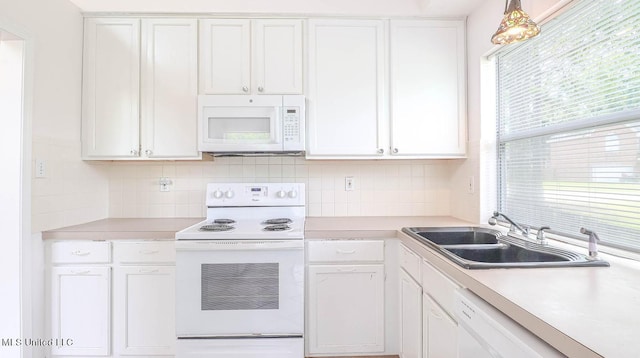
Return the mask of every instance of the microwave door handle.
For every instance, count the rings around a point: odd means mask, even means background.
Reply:
[[[273,127],[274,125],[273,132],[275,135],[274,142],[283,148],[284,143],[283,137],[283,133],[284,129],[283,124],[284,117],[283,116],[282,107],[275,107],[274,119],[272,122]]]

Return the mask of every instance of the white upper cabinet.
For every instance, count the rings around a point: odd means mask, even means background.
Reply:
[[[309,65],[307,156],[311,158],[333,157],[338,158],[350,158],[382,156],[387,150],[387,119],[385,103],[386,47],[385,20],[347,20],[317,19],[309,21],[308,61]]]
[[[303,94],[303,73],[302,60],[303,56],[302,35],[302,20],[254,20],[253,25],[253,45],[254,55],[252,83],[252,93],[283,94]]]
[[[142,97],[141,120],[142,135],[141,140],[142,156],[152,158],[200,158],[197,146],[197,94],[198,88],[197,49],[197,19],[143,19],[142,24],[142,56],[141,91]]]
[[[90,18],[85,20],[82,129],[83,133],[83,159],[198,159],[202,156],[197,150],[197,23],[195,19],[134,19]]]
[[[238,94],[249,93],[250,87],[250,75],[251,61],[250,57],[251,39],[250,20],[240,19],[209,19],[200,21],[200,92],[204,94]]]
[[[449,158],[464,157],[466,153],[466,105],[465,36],[464,22],[457,20],[390,20],[325,20],[309,20],[309,38],[308,139],[307,158],[312,159]]]
[[[206,19],[200,21],[200,94],[301,94],[303,89],[302,51],[302,20],[274,19],[251,20],[247,19]]]
[[[109,19],[90,18],[85,20],[84,41],[82,114],[83,150],[83,158],[90,159],[131,158],[139,156],[139,98],[140,50],[140,19]]]
[[[466,105],[465,38],[463,21],[401,20],[391,20],[390,25],[390,61],[391,65],[390,78],[391,151],[394,156],[455,157],[465,156],[466,150]]]

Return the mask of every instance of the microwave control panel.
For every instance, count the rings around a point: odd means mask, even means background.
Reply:
[[[288,143],[301,143],[301,128],[300,107],[283,107],[283,123],[284,141],[285,145]]]

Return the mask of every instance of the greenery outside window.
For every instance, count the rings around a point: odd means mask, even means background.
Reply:
[[[497,78],[498,208],[515,220],[536,226],[550,226],[555,230],[579,235],[581,226],[597,232],[603,244],[640,252],[640,1],[618,0],[577,0],[570,8],[542,26],[542,35],[517,45],[506,46],[495,55]]]

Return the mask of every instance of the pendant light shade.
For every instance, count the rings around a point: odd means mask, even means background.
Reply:
[[[509,44],[525,40],[536,36],[540,33],[540,29],[538,25],[530,19],[530,17],[521,9],[521,0],[512,0],[507,4],[506,2],[504,17],[498,29],[491,39],[492,43],[497,44]]]

